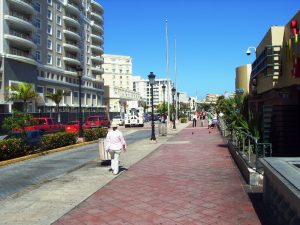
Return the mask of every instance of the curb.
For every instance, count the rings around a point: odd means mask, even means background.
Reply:
[[[41,156],[54,153],[63,151],[70,150],[75,147],[78,147],[87,145],[95,143],[99,142],[97,141],[99,140],[95,140],[93,141],[92,141],[76,144],[63,147],[46,151],[38,153],[32,154],[25,156],[17,158],[4,161],[0,162],[0,166],[5,166],[10,164],[19,162],[35,158]]]

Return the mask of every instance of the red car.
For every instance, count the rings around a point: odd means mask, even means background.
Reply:
[[[108,127],[109,129],[111,122],[106,117],[102,116],[89,116],[86,122],[86,124],[87,126],[92,128],[101,127]]]
[[[22,131],[26,131],[39,130],[45,133],[50,133],[59,132],[63,127],[62,125],[55,122],[54,119],[50,118],[42,117],[40,118],[32,118],[31,121],[35,124],[33,125],[25,126],[21,128],[17,129],[14,130],[14,132]]]
[[[65,125],[64,124],[65,130],[65,132],[79,132],[79,121],[70,121],[70,122]],[[85,124],[83,124],[82,127],[84,129],[89,129],[89,127]]]

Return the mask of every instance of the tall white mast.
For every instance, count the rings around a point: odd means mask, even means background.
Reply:
[[[174,72],[175,88],[178,93],[177,86],[177,65],[176,50],[176,35],[174,38]],[[178,120],[178,98],[176,101],[175,107],[176,107],[175,112],[176,116],[175,114],[175,119]],[[177,96],[177,95],[176,92],[174,97],[176,100]]]
[[[168,53],[168,21],[166,17],[166,70],[167,86],[167,94],[168,116],[168,121],[170,121],[170,89],[169,74],[169,70]]]

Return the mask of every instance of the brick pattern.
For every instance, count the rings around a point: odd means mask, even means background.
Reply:
[[[213,130],[209,135],[207,128],[192,128],[188,127],[171,139],[169,144],[163,145],[157,150],[131,167],[103,188],[99,190],[78,206],[54,223],[55,225],[80,224],[90,225],[94,224],[119,225],[151,225],[155,224],[170,225],[181,225],[185,224],[196,225],[220,224],[225,225],[256,225],[261,224],[249,199],[247,194],[244,190],[240,175],[234,163],[217,130]],[[176,141],[189,141],[189,144],[176,144]]]

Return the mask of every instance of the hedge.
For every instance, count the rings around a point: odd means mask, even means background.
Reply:
[[[43,136],[41,140],[40,147],[41,145],[41,150],[49,150],[66,146],[71,145],[76,143],[77,138],[77,134],[75,133],[57,132],[59,133],[56,133],[44,135]]]
[[[85,129],[84,132],[83,137],[84,135],[85,141],[90,141],[97,140],[97,139],[106,137],[107,132],[108,132],[106,128],[97,128],[93,129]]]
[[[15,139],[0,140],[0,161],[8,160],[10,159],[19,157],[24,156],[31,153],[33,151],[29,148],[31,147],[27,145],[21,140],[23,139],[17,139],[13,138]]]
[[[180,119],[181,123],[187,123],[187,118],[185,117],[186,118],[181,118],[181,121]]]

